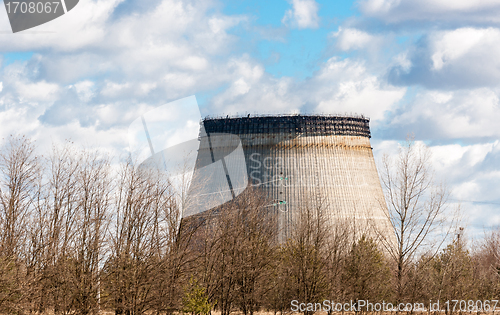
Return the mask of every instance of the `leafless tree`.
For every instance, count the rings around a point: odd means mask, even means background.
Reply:
[[[340,301],[347,300],[346,292],[343,288],[343,277],[345,268],[346,260],[353,245],[356,241],[358,236],[355,230],[360,229],[358,224],[356,226],[356,220],[350,217],[347,218],[341,215],[341,213],[337,213],[335,220],[335,222],[331,222],[328,243],[328,251],[329,251],[327,267],[329,288],[328,287],[329,296],[333,299]]]
[[[201,241],[201,250],[202,254],[199,259],[201,267],[198,271],[198,277],[205,286],[208,297],[213,301],[223,314],[229,314],[235,306],[246,314],[253,314],[262,303],[263,296],[266,291],[264,283],[270,271],[270,267],[275,257],[274,245],[277,237],[277,227],[276,214],[267,206],[268,204],[256,189],[247,188],[247,191],[243,193],[234,200],[216,209],[211,213],[204,214],[205,225],[198,237]]]
[[[391,294],[391,280],[389,267],[382,252],[378,248],[374,240],[363,235],[362,237],[353,244],[345,260],[342,277],[342,282],[341,286],[346,293],[347,299],[355,301],[362,300],[378,301],[386,300]]]
[[[464,300],[469,300],[477,297],[475,275],[475,268],[473,259],[466,247],[466,243],[463,236],[460,231],[455,239],[432,260],[432,265],[433,271],[432,276],[435,298],[443,300],[451,300],[455,299]]]
[[[490,299],[495,299],[500,293],[500,229],[497,227],[485,234],[485,236],[473,254],[477,274],[476,275],[478,291],[478,298],[483,300]]]
[[[238,297],[237,302],[241,311],[246,315],[248,314],[253,315],[254,313],[262,303],[262,299],[266,292],[263,283],[276,256],[275,250],[277,234],[278,234],[276,213],[269,211],[265,198],[261,198],[259,192],[253,189],[249,189],[242,197],[237,204],[237,219],[240,225],[240,235],[241,241],[236,250],[236,261],[239,266],[236,273],[237,277],[238,293]]]
[[[105,237],[108,226],[108,218],[111,200],[112,185],[109,159],[96,152],[84,150],[79,157],[79,166],[75,174],[77,182],[77,195],[75,204],[76,220],[74,242],[74,262],[75,266],[73,270],[75,291],[74,296],[74,306],[80,314],[97,313],[99,309],[99,299],[100,265],[104,257],[104,247]]]
[[[115,309],[115,314],[140,314],[152,309],[153,294],[152,288],[157,266],[165,250],[165,217],[165,208],[170,208],[172,200],[168,181],[163,173],[156,169],[138,168],[130,162],[122,165],[117,185],[112,228],[110,238],[110,254],[106,262],[105,270],[106,276],[105,281],[109,305]]]
[[[193,204],[188,201],[190,190],[197,186],[206,184],[206,180],[193,179],[188,171],[188,163],[185,162],[180,169],[182,174],[176,176],[176,184],[172,184],[167,194],[158,200],[166,200],[156,207],[160,219],[158,229],[157,255],[157,266],[153,283],[154,299],[153,304],[156,312],[164,312],[171,314],[182,309],[182,299],[184,295],[184,290],[191,279],[194,271],[197,267],[198,249],[194,243],[199,229],[204,222],[183,218],[184,212],[193,212]],[[192,152],[185,152],[185,154],[192,154]]]
[[[73,289],[72,274],[71,270],[73,265],[71,261],[74,256],[74,241],[77,211],[76,207],[78,192],[77,178],[76,174],[80,165],[78,158],[78,152],[72,149],[69,144],[61,148],[54,147],[52,153],[46,161],[46,179],[40,184],[35,204],[31,216],[27,253],[25,261],[30,281],[29,300],[31,308],[43,312],[47,307],[51,307],[55,313],[68,313],[72,306]]]
[[[38,180],[41,170],[39,160],[35,153],[35,148],[31,141],[23,137],[19,138],[12,137],[8,139],[8,144],[2,151],[0,155],[0,221],[0,254],[5,257],[16,258],[20,256],[23,250],[21,247],[25,244],[26,235],[26,231],[25,227],[28,220],[29,210],[33,203]]]
[[[284,257],[286,266],[290,271],[290,275],[292,279],[292,288],[295,298],[301,301],[314,302],[322,302],[321,299],[325,296],[328,289],[328,283],[327,270],[329,258],[331,253],[328,246],[331,239],[330,230],[331,226],[328,220],[325,204],[320,203],[310,202],[306,199],[300,209],[298,217],[294,223],[290,238],[284,246]]]
[[[399,148],[399,155],[394,160],[384,155],[381,179],[386,193],[386,200],[389,210],[389,218],[394,229],[395,241],[381,233],[382,243],[390,256],[396,263],[396,286],[397,298],[400,302],[403,297],[405,278],[411,261],[419,251],[422,253],[430,249],[433,234],[440,233],[441,238],[437,245],[431,248],[436,252],[448,234],[451,227],[442,229],[445,223],[444,216],[448,194],[446,187],[435,183],[431,166],[430,151],[425,145],[415,142],[413,137],[408,137],[406,143]]]
[[[27,288],[26,277],[26,269],[22,261],[26,258],[26,243],[29,229],[25,228],[29,225],[31,209],[36,198],[41,170],[40,160],[35,152],[35,148],[31,141],[23,137],[18,138],[11,136],[7,141],[0,154],[0,289],[0,311],[19,311]]]
[[[493,299],[500,293],[500,233],[496,230],[487,235],[482,246],[471,252],[463,237],[454,239],[443,251],[438,250],[449,230],[443,219],[447,194],[446,189],[434,183],[427,150],[410,139],[396,160],[384,159],[383,181],[386,189],[391,223],[394,228],[394,239],[382,238],[388,234],[380,231],[382,250],[368,238],[373,236],[356,219],[334,216],[320,200],[305,201],[297,212],[288,235],[279,238],[278,212],[257,189],[250,188],[233,200],[210,211],[182,218],[183,213],[197,213],[208,206],[189,209],[186,192],[175,192],[167,175],[157,169],[139,168],[129,161],[121,165],[121,170],[113,173],[109,158],[92,150],[76,150],[69,145],[55,148],[47,158],[37,157],[33,144],[28,139],[11,137],[0,153],[0,313],[97,314],[101,309],[124,315],[174,313],[187,309],[208,311],[213,305],[225,315],[237,310],[249,315],[265,308],[279,312],[288,312],[292,298],[307,302],[321,302],[326,298],[338,300],[366,298],[371,300],[388,297],[388,281],[395,280],[395,300],[412,302],[423,301],[434,297],[455,298]],[[387,275],[387,264],[383,255],[388,254],[395,278]],[[193,181],[184,181],[182,187],[192,189]],[[431,242],[436,234],[440,242]],[[207,181],[199,181],[199,185],[207,185]],[[214,199],[214,204],[224,198]]]
[[[293,280],[291,270],[289,269],[288,260],[285,259],[287,253],[285,250],[284,246],[279,245],[275,247],[275,259],[271,266],[271,270],[267,279],[264,285],[267,289],[264,302],[267,309],[274,311],[274,314],[287,312],[290,307],[290,303],[295,297],[295,291],[293,285]]]

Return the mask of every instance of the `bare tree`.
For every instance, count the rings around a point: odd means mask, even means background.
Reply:
[[[374,240],[363,235],[363,236],[352,245],[351,249],[345,259],[344,270],[343,270],[341,287],[343,287],[346,293],[346,297],[350,300],[363,300],[380,301],[388,298],[391,294],[390,286],[391,282],[390,271],[389,267],[382,252],[378,248]]]
[[[25,226],[29,216],[29,210],[33,203],[38,179],[40,175],[41,171],[39,160],[35,153],[35,147],[29,140],[23,137],[19,138],[11,137],[0,155],[0,221],[0,252],[2,256],[13,258],[18,257],[22,251],[21,247],[25,244],[26,231]]]
[[[171,196],[168,183],[161,172],[155,169],[137,168],[130,162],[122,166],[117,184],[112,230],[110,237],[111,253],[107,260],[105,268],[105,288],[109,291],[108,304],[115,309],[115,314],[141,314],[152,308],[153,293],[152,288],[157,266],[164,249],[164,239],[162,234],[164,225],[163,207],[168,207],[171,200]]]
[[[344,285],[343,277],[345,269],[346,261],[350,251],[358,236],[356,232],[361,229],[356,223],[356,219],[343,217],[341,213],[337,213],[337,218],[331,225],[329,234],[328,245],[328,250],[329,250],[327,270],[328,274],[329,292],[329,296],[334,299],[340,301],[347,300],[347,292],[343,289]]]
[[[287,241],[279,243],[277,213],[257,190],[249,189],[230,202],[213,210],[181,219],[183,213],[197,213],[200,208],[189,208],[185,193],[176,195],[167,176],[156,169],[137,168],[131,163],[123,164],[120,172],[112,173],[109,159],[98,152],[74,150],[69,146],[55,149],[47,159],[37,157],[32,143],[24,138],[11,138],[0,153],[0,313],[96,314],[102,309],[124,315],[174,313],[184,310],[205,313],[215,305],[224,315],[237,311],[250,315],[263,308],[284,312],[288,310],[292,299],[308,302],[321,302],[326,298],[337,300],[387,298],[390,279],[383,253],[388,255],[395,272],[396,297],[399,301],[422,302],[434,297],[492,300],[500,293],[500,232],[494,231],[485,237],[484,245],[471,254],[462,236],[440,252],[440,246],[449,231],[443,218],[447,193],[445,188],[434,183],[427,149],[409,140],[396,160],[384,159],[383,177],[394,238],[382,238],[388,234],[379,230],[384,251],[379,250],[374,242],[357,234],[364,227],[351,218],[335,218],[319,200],[305,201],[295,217]]]
[[[245,195],[240,198],[237,204],[237,221],[240,225],[240,236],[241,240],[236,250],[236,261],[239,266],[236,273],[238,289],[237,300],[240,309],[245,315],[254,313],[262,303],[262,297],[266,292],[263,283],[265,276],[269,274],[269,268],[272,264],[275,257],[275,248],[278,231],[276,214],[269,211],[265,198],[261,198],[259,192],[254,189],[248,189]]]
[[[10,312],[19,311],[29,285],[26,281],[26,269],[23,261],[26,257],[26,243],[29,231],[27,227],[30,222],[30,214],[35,199],[36,199],[41,171],[41,166],[35,152],[35,148],[31,141],[23,137],[18,138],[11,136],[0,154],[0,289],[0,312],[5,311]]]
[[[477,249],[473,254],[477,272],[476,279],[477,277],[478,298],[483,300],[494,299],[499,296],[500,292],[500,229],[497,227],[485,234],[485,237],[477,248]]]
[[[441,233],[441,239],[433,249],[435,254],[450,231],[448,229],[440,230],[445,224],[444,216],[448,194],[445,186],[436,184],[433,178],[429,149],[423,144],[415,143],[413,137],[408,137],[406,143],[399,148],[399,154],[396,159],[392,159],[385,155],[383,160],[382,181],[386,194],[386,200],[389,210],[389,218],[392,224],[396,241],[380,232],[382,243],[390,256],[396,264],[396,289],[398,302],[403,298],[406,274],[411,261],[419,251],[429,250],[430,241],[435,233]]]
[[[68,313],[72,307],[73,289],[71,271],[72,265],[71,260],[74,255],[74,239],[76,222],[77,182],[76,172],[79,166],[77,152],[68,145],[61,148],[54,147],[52,153],[46,161],[46,183],[40,184],[34,208],[31,214],[31,220],[28,241],[28,248],[25,262],[30,280],[29,303],[33,309],[43,312],[47,307],[51,307],[55,313]]]
[[[265,287],[266,275],[270,275],[270,266],[276,256],[274,252],[274,246],[277,235],[277,227],[276,214],[266,206],[267,202],[256,189],[249,188],[234,200],[214,210],[214,213],[207,213],[203,219],[206,223],[197,238],[200,242],[202,254],[199,259],[201,268],[198,269],[198,277],[205,286],[208,298],[226,315],[230,313],[233,308],[238,308],[245,314],[253,314],[262,304],[263,296],[266,291]]]
[[[79,167],[76,172],[77,188],[78,195],[75,204],[75,210],[77,214],[76,221],[74,243],[74,266],[73,273],[75,290],[73,300],[77,312],[82,314],[97,313],[99,309],[99,300],[100,264],[105,256],[103,252],[106,232],[108,227],[108,220],[111,198],[112,186],[109,159],[96,152],[84,150],[80,156]]]
[[[182,300],[186,286],[197,268],[197,258],[202,254],[196,251],[200,249],[194,244],[198,230],[203,223],[202,221],[192,220],[183,218],[183,214],[190,211],[193,204],[187,201],[189,190],[196,186],[206,184],[206,181],[193,181],[188,171],[187,163],[183,163],[181,175],[176,177],[177,185],[173,184],[171,188],[168,203],[164,203],[159,209],[162,220],[161,237],[162,248],[158,263],[156,277],[154,280],[154,289],[155,295],[154,307],[157,312],[164,312],[171,314],[182,309]]]
[[[289,268],[295,298],[301,301],[313,302],[322,302],[321,299],[325,296],[328,289],[328,278],[327,270],[329,258],[331,253],[328,245],[331,238],[330,227],[325,206],[321,203],[317,204],[307,199],[300,209],[298,217],[294,223],[291,236],[287,243],[284,246],[284,257],[287,268]]]
[[[289,267],[288,261],[285,259],[287,253],[284,246],[279,245],[275,247],[275,260],[271,265],[271,271],[267,280],[264,284],[267,289],[265,297],[265,305],[267,309],[274,311],[274,314],[287,312],[290,307],[290,303],[295,297],[295,291],[293,285],[292,273]]]
[[[477,297],[474,261],[466,247],[466,243],[463,236],[460,231],[455,239],[432,260],[432,270],[433,268],[432,278],[434,286],[434,295],[437,299],[448,300],[456,299],[465,300],[473,299]]]

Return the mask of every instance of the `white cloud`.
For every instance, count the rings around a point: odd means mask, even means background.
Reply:
[[[48,48],[52,50],[68,51],[72,51],[97,45],[104,39],[107,32],[107,21],[114,9],[122,0],[95,0],[93,1],[81,1],[76,9],[48,23],[43,24],[37,27],[36,34],[30,33],[29,31],[18,33],[16,40],[12,40],[11,36],[4,36],[0,37],[0,47],[8,47],[12,51],[18,51]],[[0,21],[8,21],[7,15],[5,10],[0,10]],[[10,30],[10,26],[7,23],[3,25],[5,31]]]
[[[56,99],[59,88],[58,84],[48,83],[43,80],[35,83],[17,82],[16,87],[17,92],[21,100],[26,101],[52,101]]]
[[[247,19],[241,16],[227,16],[211,11],[213,4],[203,1],[190,2],[175,0],[165,0],[146,13],[138,13],[114,17],[113,10],[120,2],[109,0],[91,0],[85,10],[94,10],[102,17],[95,20],[95,27],[100,27],[95,36],[85,44],[85,50],[70,43],[43,44],[22,37],[16,45],[33,49],[46,49],[24,66],[16,80],[33,84],[41,82],[57,82],[58,90],[51,93],[55,97],[47,98],[38,119],[44,124],[63,125],[76,120],[81,126],[102,129],[124,127],[133,117],[124,113],[134,113],[145,104],[156,106],[187,95],[212,90],[225,85],[226,89],[215,95],[209,106],[205,108],[205,114],[246,112],[316,112],[337,113],[354,112],[369,115],[375,124],[402,96],[405,89],[385,85],[375,75],[370,74],[363,62],[333,58],[322,64],[319,70],[311,78],[301,81],[286,77],[275,78],[265,72],[263,65],[247,55],[232,55],[231,50],[237,38],[227,33],[227,29]],[[319,20],[317,15],[318,5],[313,1],[293,1],[291,13],[296,27],[317,27]],[[373,44],[378,38],[356,29],[346,28],[340,36],[345,48],[352,49]],[[68,22],[61,21],[65,26],[54,36],[61,40],[80,27]],[[16,94],[9,89],[10,96],[15,98]],[[8,65],[5,71],[11,71]]]
[[[318,8],[318,4],[313,0],[291,0],[292,8],[286,11],[282,21],[285,25],[289,25],[293,27],[301,29],[310,28],[317,28],[319,25]]]
[[[359,6],[362,12],[366,15],[379,18],[390,23],[398,23],[412,20],[433,22],[437,20],[444,21],[452,21],[484,23],[499,23],[500,1],[496,0],[459,0],[455,1],[449,0],[361,0]]]
[[[477,28],[465,27],[452,30],[430,32],[425,39],[414,47],[411,51],[406,54],[407,65],[400,63],[393,66],[389,72],[389,81],[394,84],[420,84],[433,89],[440,88],[471,88],[485,86],[499,87],[500,77],[500,33],[500,29],[491,27],[487,28]]]
[[[349,59],[341,60],[332,57],[308,83],[305,92],[312,91],[310,98],[317,104],[316,111],[328,113],[355,113],[367,115],[374,121],[382,119],[385,112],[389,110],[402,98],[405,93],[406,89],[386,85],[378,78],[374,75],[370,74],[364,63],[353,61]]]
[[[472,28],[461,28],[454,30],[437,32],[431,36],[431,42],[433,69],[440,70],[446,66],[451,66],[456,63],[465,63],[465,61],[474,63],[474,68],[479,62],[484,63],[488,61],[490,67],[492,62],[500,64],[497,57],[500,52],[500,30],[495,28],[480,29]]]
[[[94,86],[95,86],[94,82],[88,80],[84,80],[86,81],[77,82],[74,86],[75,89],[79,99],[83,102],[89,102],[94,96]]]
[[[408,55],[408,51],[400,53],[393,57],[393,61],[394,61],[396,67],[400,69],[405,73],[408,73],[410,70],[412,66],[412,63]]]
[[[494,226],[500,222],[500,215],[497,210],[499,205],[488,204],[488,202],[498,203],[498,186],[500,183],[500,166],[496,162],[500,157],[500,143],[498,140],[493,142],[479,143],[468,145],[440,145],[431,147],[432,157],[432,165],[436,172],[436,178],[440,181],[444,181],[447,185],[451,193],[450,198],[450,203],[461,206],[466,218],[466,224],[479,229],[476,233],[481,233],[481,228]]]
[[[220,114],[241,112],[290,113],[300,111],[306,113],[318,113],[337,114],[354,113],[368,115],[372,120],[372,124],[376,125],[383,117],[385,112],[390,110],[405,95],[405,88],[399,88],[385,85],[374,75],[370,74],[363,63],[348,59],[340,60],[334,57],[325,62],[321,67],[311,78],[298,82],[286,77],[278,79],[261,73],[260,67],[256,66],[252,67],[250,61],[239,65],[243,76],[220,94],[215,97],[213,101],[212,112]]]
[[[443,175],[450,176],[450,175],[457,176],[464,173],[464,168],[470,169],[471,168],[480,165],[485,159],[488,154],[493,151],[494,147],[499,143],[480,143],[478,144],[462,146],[457,144],[444,145],[432,147],[432,163],[437,171]]]
[[[344,28],[340,27],[338,32],[332,33],[331,36],[337,38],[337,42],[336,44],[339,49],[345,51],[361,49],[371,46],[380,44],[382,40],[380,37],[372,35],[366,32],[353,28]]]
[[[213,78],[222,77],[219,73],[228,71],[223,61],[212,62],[215,55],[222,56],[230,54],[236,37],[227,33],[228,29],[244,20],[243,16],[226,16],[213,11],[215,4],[211,1],[194,1],[164,0],[146,12],[115,16],[112,11],[122,2],[118,0],[89,0],[79,4],[77,11],[71,11],[62,17],[41,26],[36,30],[43,32],[53,29],[56,33],[20,34],[15,42],[5,36],[0,38],[0,45],[14,51],[25,50],[44,50],[38,61],[39,73],[49,80],[69,84],[90,77],[105,75],[121,84],[129,83],[133,85],[145,80],[156,81],[161,77],[182,77],[182,73],[190,75],[191,80],[182,86],[188,89],[197,86],[212,86],[214,82]],[[183,89],[178,95],[185,95],[191,93]]]
[[[423,91],[417,94],[411,104],[399,109],[393,116],[389,123],[394,132],[403,134],[412,131],[424,138],[435,139],[500,138],[500,132],[500,103],[497,91],[486,88],[480,88],[471,90],[442,92],[432,91]]]
[[[88,145],[107,146],[119,151],[127,146],[126,131],[128,124],[144,111],[181,97],[214,89],[224,84],[237,82],[242,77],[241,88],[252,78],[262,76],[263,66],[240,67],[236,64],[244,64],[249,56],[234,55],[235,36],[228,34],[228,29],[245,20],[244,16],[230,16],[219,13],[216,2],[203,0],[198,1],[164,0],[156,2],[145,11],[115,13],[119,5],[130,5],[132,1],[125,3],[120,0],[90,0],[79,3],[78,7],[62,17],[38,27],[35,33],[19,33],[14,41],[8,36],[0,36],[0,46],[5,51],[36,51],[31,60],[4,65],[0,71],[1,92],[0,97],[2,134],[19,133],[32,138],[48,148],[51,142],[70,138],[77,143]],[[7,20],[4,10],[0,10],[0,20]]]
[[[113,82],[106,82],[106,84],[102,89],[100,93],[104,96],[111,97],[115,97],[121,95],[119,94],[125,92],[131,88],[131,85],[128,83],[121,84]]]

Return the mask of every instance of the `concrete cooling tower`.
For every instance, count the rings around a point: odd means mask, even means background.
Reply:
[[[352,220],[359,228],[375,227],[388,237],[393,233],[388,217],[383,194],[370,144],[369,120],[363,117],[285,115],[281,116],[269,116],[228,118],[205,118],[202,122],[200,137],[201,141],[195,173],[208,181],[199,185],[203,187],[196,195],[218,195],[212,199],[214,207],[230,200],[242,192],[249,186],[257,187],[262,190],[269,201],[269,210],[277,212],[281,240],[289,236],[294,222],[299,219],[301,210],[306,204],[321,205],[326,211],[328,220],[332,223],[342,218]],[[205,200],[201,202],[206,207],[198,212],[202,212],[213,206]],[[219,160],[219,167],[215,166]]]

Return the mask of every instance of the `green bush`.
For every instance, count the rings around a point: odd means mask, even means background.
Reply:
[[[208,314],[211,310],[214,304],[210,303],[207,296],[205,294],[205,288],[201,287],[195,279],[192,276],[185,290],[183,301],[183,313],[190,313],[193,315],[204,315]]]

